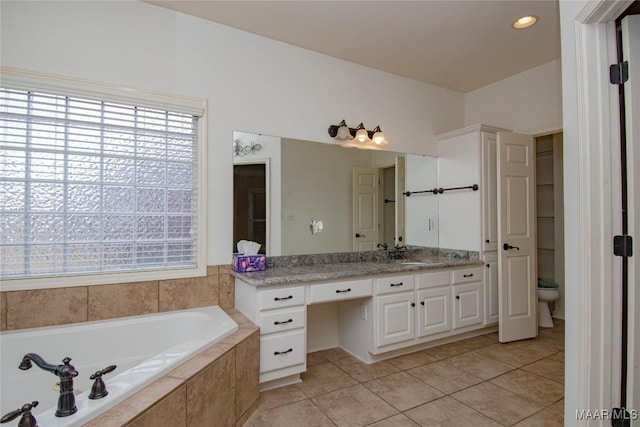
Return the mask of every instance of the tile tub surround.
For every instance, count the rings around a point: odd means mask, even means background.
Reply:
[[[388,273],[409,272],[463,266],[479,266],[484,264],[479,260],[479,252],[434,248],[409,247],[409,252],[405,258],[398,260],[390,259],[389,251],[353,252],[275,257],[267,257],[267,267],[265,271],[243,273],[231,272],[233,276],[253,286],[264,286],[337,279]],[[403,264],[407,262],[423,262],[426,264]]]
[[[228,309],[234,308],[234,283],[230,265],[207,266],[207,276],[184,279],[160,280],[105,285],[79,286],[64,288],[0,292],[0,330],[11,330],[115,318],[215,305]]]
[[[257,407],[259,395],[258,388],[259,354],[259,328],[235,310],[225,310],[239,324],[239,330],[215,345],[206,349],[152,384],[86,424],[87,427],[115,427],[119,426],[146,427],[168,426],[177,427],[214,426],[227,427],[242,425]]]

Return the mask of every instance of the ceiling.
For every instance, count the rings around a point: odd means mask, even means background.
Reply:
[[[196,0],[164,1],[152,0],[147,2],[324,54],[401,76],[465,93],[561,57],[558,0],[524,0],[368,1],[214,1]],[[537,24],[525,30],[514,30],[510,24],[523,15],[535,15],[540,18]]]

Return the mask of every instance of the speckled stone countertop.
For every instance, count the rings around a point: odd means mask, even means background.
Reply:
[[[258,287],[331,280],[336,280],[361,276],[395,273],[415,272],[428,270],[464,266],[482,266],[478,252],[452,250],[433,248],[422,248],[410,247],[403,259],[390,259],[393,251],[383,251],[310,255],[271,257],[267,257],[267,267],[266,271],[241,273],[237,272],[230,272],[235,277],[250,285]]]

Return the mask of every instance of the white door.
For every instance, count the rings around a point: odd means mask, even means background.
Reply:
[[[535,153],[533,137],[505,132],[499,132],[497,140],[497,192],[498,210],[499,320],[499,342],[507,342],[535,337],[537,333],[537,295],[536,260],[535,197]]]
[[[353,167],[353,231],[352,239],[354,251],[375,251],[378,240],[378,184],[379,180],[377,168],[373,168]]]
[[[640,321],[637,307],[640,307],[640,252],[638,244],[640,240],[640,124],[639,118],[640,111],[640,15],[626,16],[622,21],[622,34],[623,56],[629,63],[629,80],[624,84],[627,160],[628,233],[633,239],[633,255],[628,261],[629,306],[636,309],[630,309],[628,322],[629,328],[628,358],[629,362],[627,384],[629,384],[627,408],[640,408]]]
[[[395,223],[395,243],[399,245],[405,244],[405,197],[403,194],[406,190],[406,180],[405,176],[406,166],[406,161],[404,156],[397,156],[395,163]]]

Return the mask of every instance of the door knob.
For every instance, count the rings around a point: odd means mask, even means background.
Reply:
[[[360,237],[364,238],[366,237],[365,235],[358,233],[356,233],[355,236],[357,238],[362,238]]]
[[[505,251],[508,250],[513,249],[520,250],[520,248],[515,246],[509,245],[508,243],[504,243],[503,248]]]

